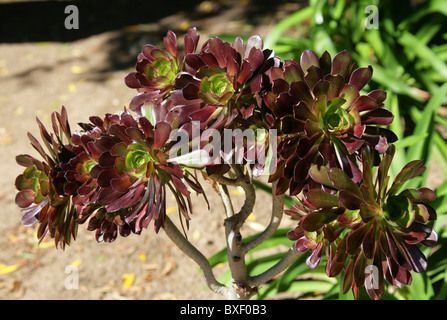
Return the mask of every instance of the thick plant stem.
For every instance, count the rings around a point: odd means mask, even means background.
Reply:
[[[264,241],[274,234],[278,228],[281,222],[283,214],[284,208],[285,194],[279,195],[275,195],[277,184],[276,180],[272,185],[272,209],[271,218],[269,224],[265,230],[257,237],[251,241],[243,245],[243,249],[245,253],[253,249],[259,245]]]
[[[248,216],[252,213],[256,199],[256,192],[249,176],[250,175],[244,175],[240,167],[236,166],[233,166],[236,176],[237,185],[243,188],[245,192],[245,201],[242,207],[238,213],[227,217],[224,222],[226,241],[227,241],[228,259],[230,269],[232,276],[232,285],[230,289],[230,294],[229,298],[241,300],[248,299],[256,293],[256,288],[252,288],[247,285],[248,277],[245,260],[245,254],[242,243],[242,238],[240,230]],[[234,210],[228,206],[232,203],[224,200],[227,194],[223,193],[223,202],[227,212]]]
[[[294,244],[280,261],[270,268],[264,272],[256,276],[250,278],[247,284],[250,286],[258,286],[267,282],[272,279],[286,269],[301,253],[296,249]]]
[[[227,296],[229,293],[230,289],[217,281],[212,271],[212,269],[206,257],[195,247],[189,242],[170,219],[166,216],[164,225],[164,229],[167,235],[171,240],[181,251],[187,255],[198,264],[202,271],[206,282],[208,286],[213,292]]]
[[[232,277],[231,287],[227,287],[216,280],[209,263],[205,256],[192,245],[167,217],[164,228],[167,234],[176,245],[199,265],[203,272],[207,285],[213,292],[221,294],[228,300],[247,300],[257,293],[257,287],[269,281],[286,269],[300,254],[293,245],[279,262],[262,273],[251,277],[247,271],[245,259],[246,253],[253,249],[274,234],[278,228],[283,214],[285,197],[275,195],[277,184],[273,183],[272,198],[272,213],[270,223],[262,233],[250,242],[243,243],[240,230],[248,217],[252,213],[256,199],[256,193],[250,173],[244,174],[241,167],[232,165],[236,178],[228,178],[218,174],[209,177],[216,182],[225,210],[226,218],[224,224],[227,248],[228,262]],[[235,213],[227,186],[242,187],[245,193],[245,201],[239,212]]]

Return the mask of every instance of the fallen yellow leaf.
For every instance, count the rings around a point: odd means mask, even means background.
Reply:
[[[74,84],[70,84],[68,88],[70,92],[75,92],[77,89],[76,85]]]
[[[9,70],[5,67],[3,68],[1,68],[0,71],[0,76],[7,76],[9,74]]]
[[[80,259],[78,259],[74,261],[71,263],[71,266],[78,267],[82,262],[82,260]]]
[[[232,194],[237,196],[241,196],[245,194],[245,193],[242,187],[238,186],[237,188],[232,191]]]
[[[0,264],[0,274],[7,274],[13,272],[18,269],[19,266],[17,264],[13,265],[9,265],[9,266],[4,264]]]
[[[193,237],[192,235],[193,241],[198,241],[201,237],[201,232],[199,230],[195,230],[193,233]]]
[[[72,73],[76,74],[80,74],[84,73],[84,69],[81,67],[76,65],[72,65],[70,69]]]
[[[147,259],[146,254],[142,253],[139,253],[138,257],[141,261],[145,262],[143,261],[147,261],[145,260]]]
[[[122,275],[123,282],[122,285],[123,289],[127,289],[131,287],[135,279],[135,273],[126,273]]]
[[[166,210],[166,214],[169,214],[175,212],[177,209],[177,207],[168,207]]]
[[[256,219],[256,217],[252,212],[248,217],[247,219],[250,221],[255,221]]]

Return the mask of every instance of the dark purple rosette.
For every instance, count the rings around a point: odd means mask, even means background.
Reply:
[[[73,200],[75,196],[84,196],[88,194],[85,186],[91,181],[77,175],[86,173],[92,166],[85,163],[89,161],[84,155],[87,150],[82,147],[76,147],[71,140],[71,134],[66,110],[63,106],[61,113],[53,112],[52,117],[52,126],[55,134],[50,134],[41,122],[37,120],[43,141],[49,153],[47,153],[37,139],[29,133],[29,137],[32,145],[45,160],[40,161],[29,155],[20,155],[16,157],[17,163],[26,168],[23,173],[16,178],[15,185],[18,190],[16,197],[16,203],[23,211],[22,224],[28,226],[40,222],[37,235],[41,242],[47,233],[55,240],[56,246],[60,245],[63,249],[72,239],[76,237],[78,224],[77,220],[78,214],[77,210],[82,211],[89,205],[79,201],[79,209],[75,206]]]
[[[264,93],[264,101],[271,111],[275,119],[273,126],[279,130],[282,138],[278,151],[281,158],[279,167],[282,168],[282,175],[277,174],[273,179],[279,179],[279,193],[289,190],[292,195],[298,194],[309,181],[308,170],[313,163],[327,163],[334,168],[341,168],[356,182],[361,181],[361,172],[358,167],[359,150],[366,143],[377,153],[383,154],[390,143],[396,141],[396,136],[390,131],[378,126],[391,124],[393,117],[392,113],[384,107],[385,91],[375,90],[363,96],[360,92],[370,80],[372,75],[372,67],[354,69],[349,53],[345,51],[340,52],[333,58],[326,52],[319,57],[311,50],[305,50],[299,61],[287,59],[281,67],[276,67],[271,69],[272,91]]]
[[[189,220],[192,209],[190,188],[200,193],[204,192],[197,179],[177,162],[169,158],[167,144],[170,137],[171,127],[167,122],[159,122],[154,126],[144,117],[135,118],[126,111],[119,114],[108,114],[103,120],[97,117],[90,118],[94,125],[82,124],[91,132],[100,132],[94,144],[99,154],[98,162],[90,171],[91,177],[97,181],[95,203],[102,208],[96,213],[95,220],[91,221],[89,228],[97,230],[97,238],[100,239],[102,234],[99,221],[107,223],[114,222],[118,226],[130,226],[132,232],[139,233],[154,220],[156,232],[162,227],[166,213],[166,190],[170,190],[176,199],[179,209],[185,219]]]
[[[390,185],[388,172],[394,153],[394,145],[390,145],[379,164],[377,176],[373,175],[374,156],[368,146],[362,148],[361,157],[363,171],[361,183],[356,184],[342,169],[314,166],[309,170],[313,183],[311,188],[305,191],[303,201],[285,213],[299,219],[298,227],[289,233],[289,238],[296,241],[296,249],[303,252],[309,250],[312,252],[307,261],[310,268],[317,267],[324,251],[327,258],[326,271],[329,276],[335,276],[345,270],[343,288],[344,294],[351,288],[357,297],[360,289],[364,285],[371,299],[380,299],[384,293],[384,279],[393,286],[400,287],[411,284],[411,271],[421,273],[427,269],[427,260],[417,245],[432,246],[437,243],[437,233],[427,223],[436,219],[436,212],[428,203],[435,199],[435,193],[426,187],[400,190],[405,182],[423,173],[425,169],[421,161],[412,161],[405,166]]]

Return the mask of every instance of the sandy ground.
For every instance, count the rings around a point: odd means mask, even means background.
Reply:
[[[25,137],[28,131],[39,137],[35,120],[36,116],[50,128],[50,113],[66,105],[72,129],[77,127],[76,123],[86,121],[90,115],[103,115],[108,112],[119,112],[136,93],[124,85],[124,76],[133,69],[134,60],[143,43],[159,43],[168,27],[172,26],[177,30],[185,30],[189,26],[199,26],[204,40],[208,35],[226,32],[266,35],[274,20],[256,27],[241,23],[243,6],[235,6],[221,12],[218,19],[214,17],[190,21],[182,13],[144,24],[99,33],[71,42],[32,42],[0,43],[0,161],[2,173],[0,186],[0,299],[222,299],[206,288],[197,266],[171,243],[164,233],[155,234],[151,227],[140,234],[118,239],[112,243],[97,243],[92,232],[87,231],[85,225],[79,228],[78,239],[63,251],[55,248],[52,239],[47,239],[39,247],[35,237],[36,227],[21,227],[20,222],[21,214],[14,202],[15,195],[14,180],[23,169],[15,163],[15,155],[25,153],[38,156]],[[223,212],[220,198],[207,186],[212,209],[208,211],[204,202],[201,198],[194,199],[195,210],[187,236],[205,255],[210,256],[224,247],[223,227]],[[251,226],[245,228],[244,235],[255,232],[253,226],[266,225],[270,206],[270,197],[260,191]],[[232,190],[236,207],[243,202],[243,196],[239,190]],[[70,288],[74,275],[76,269],[79,282],[78,288]],[[211,1],[204,1],[198,8],[202,10],[210,10]],[[221,274],[227,269],[225,265],[215,267],[216,274]],[[174,209],[171,215],[175,222],[177,214]]]

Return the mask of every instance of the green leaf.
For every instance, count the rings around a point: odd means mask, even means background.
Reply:
[[[283,33],[290,28],[299,24],[312,15],[314,9],[310,6],[298,11],[288,16],[284,19],[277,23],[274,27],[269,33],[269,34],[264,40],[264,47],[269,48],[275,49],[275,45],[278,41]]]
[[[271,195],[272,193],[272,187],[271,187],[267,184],[266,184],[261,181],[257,180],[253,180],[253,185],[261,190],[265,191],[269,194]],[[285,206],[289,208],[294,205],[297,201],[292,197],[287,195],[285,195]]]
[[[428,161],[428,155],[426,151],[424,155],[424,148],[429,145],[435,129],[434,126],[434,118],[439,108],[443,103],[447,96],[447,81],[435,92],[430,100],[425,107],[421,117],[420,121],[416,122],[416,126],[413,135],[422,135],[427,134],[426,138],[409,148],[408,153],[415,159],[425,159],[425,161]]]
[[[401,36],[398,38],[398,42],[416,55],[421,59],[426,62],[430,64],[433,69],[438,71],[444,78],[447,78],[447,65],[429,48],[422,42],[409,32],[403,32]]]

